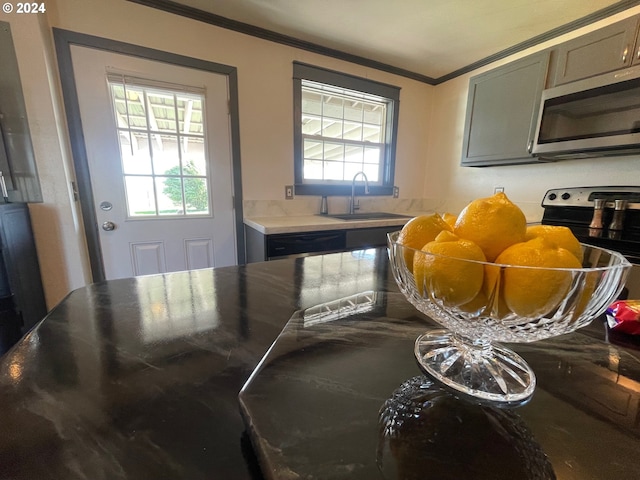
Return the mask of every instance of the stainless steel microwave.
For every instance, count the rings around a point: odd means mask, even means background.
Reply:
[[[543,91],[532,153],[538,157],[553,159],[607,156],[640,153],[640,65],[552,88]]]

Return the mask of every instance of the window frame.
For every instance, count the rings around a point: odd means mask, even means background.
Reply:
[[[387,108],[385,124],[385,144],[383,154],[382,176],[380,185],[370,185],[370,195],[385,196],[393,196],[395,167],[395,158],[399,112],[400,88],[395,86],[298,62],[293,62],[294,126],[294,190],[296,195],[318,195],[347,196],[351,195],[352,182],[346,180],[342,182],[332,181],[303,182],[303,146],[302,121],[302,81],[306,80],[361,92],[382,97],[389,100]],[[362,181],[357,181],[359,190],[363,190]]]

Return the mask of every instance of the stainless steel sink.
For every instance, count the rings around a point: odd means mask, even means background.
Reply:
[[[326,215],[327,217],[334,218],[347,221],[364,220],[391,219],[396,218],[411,218],[410,216],[402,214],[398,214],[385,212],[361,212],[363,213],[343,214],[332,214]]]

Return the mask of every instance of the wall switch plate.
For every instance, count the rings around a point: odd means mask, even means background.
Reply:
[[[293,186],[291,185],[286,185],[285,188],[285,199],[293,199],[294,195],[293,190]]]
[[[399,196],[399,187],[395,186],[393,188],[393,198],[398,198]]]
[[[494,194],[500,193],[504,192],[504,187],[494,187]]]

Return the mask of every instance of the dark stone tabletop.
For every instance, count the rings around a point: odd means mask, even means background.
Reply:
[[[629,348],[611,340],[600,318],[577,333],[529,344],[510,345],[533,367],[539,383],[531,402],[516,409],[498,409],[460,401],[422,376],[413,357],[414,337],[434,324],[405,301],[391,277],[385,248],[103,282],[75,290],[0,361],[0,479],[240,479],[281,478],[336,479],[491,478],[640,479],[640,465],[634,457],[640,446],[640,356],[633,339],[625,339]],[[345,307],[334,316],[336,302],[346,298]]]

